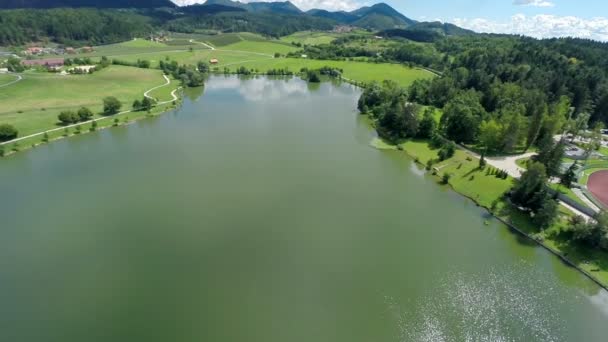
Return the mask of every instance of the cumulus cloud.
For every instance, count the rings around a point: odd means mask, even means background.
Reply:
[[[544,0],[514,0],[514,5],[524,6],[541,7],[554,7],[555,5],[553,2]]]
[[[588,19],[572,16],[559,16],[543,14],[532,16],[527,16],[523,14],[516,14],[507,21],[502,22],[479,18],[468,19],[458,18],[454,19],[453,23],[459,26],[479,32],[492,33],[505,33],[526,35],[538,38],[565,37],[575,37],[592,39],[602,41],[608,41],[608,18],[603,17],[599,17]]]
[[[361,1],[355,0],[291,0],[297,7],[303,10],[307,10],[315,8],[330,10],[344,10],[349,11],[358,8],[362,5]],[[189,5],[197,3],[204,3],[206,0],[171,0],[179,5]],[[258,2],[262,0],[240,0],[240,2],[246,3],[251,2]],[[286,1],[284,0],[273,0],[276,1]],[[263,2],[272,2],[272,0],[268,1]]]

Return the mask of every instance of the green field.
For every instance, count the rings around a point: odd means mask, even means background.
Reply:
[[[374,64],[361,62],[316,60],[293,58],[281,58],[277,59],[266,59],[234,64],[231,68],[237,68],[241,65],[251,69],[257,69],[263,72],[273,69],[284,68],[298,73],[301,68],[317,69],[326,66],[345,70],[342,76],[360,82],[367,82],[388,80],[392,80],[403,86],[409,86],[414,81],[418,79],[426,79],[434,77],[433,74],[425,70],[417,68],[409,68],[405,66],[397,64]]]
[[[8,84],[16,80],[17,78],[17,77],[12,75],[6,74],[0,74],[0,86]]]
[[[274,55],[274,53],[286,54],[297,50],[297,48],[293,46],[284,43],[271,41],[263,42],[245,41],[241,41],[233,44],[227,45],[221,48],[221,50],[233,50],[244,51]]]
[[[62,76],[44,73],[25,73],[23,81],[4,88],[0,92],[0,122],[14,125],[19,131],[22,136],[57,127],[57,115],[62,111],[68,109],[77,109],[81,106],[87,106],[96,112],[101,112],[102,98],[106,96],[115,96],[124,103],[125,109],[129,109],[132,102],[137,98],[141,98],[146,90],[165,83],[160,70],[142,69],[118,66],[111,66],[92,75],[76,75]],[[162,100],[169,100],[168,96]]]
[[[339,34],[324,32],[320,32],[305,31],[301,32],[298,32],[288,36],[283,37],[279,40],[291,44],[292,42],[307,45],[313,45],[328,44],[335,40],[339,35]]]

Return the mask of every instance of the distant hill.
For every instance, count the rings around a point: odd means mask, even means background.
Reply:
[[[285,14],[299,14],[303,12],[290,1],[280,2],[257,2],[243,3],[238,1],[224,0],[207,0],[203,5],[220,5],[228,7],[233,7],[243,9],[247,11],[254,12],[271,12]]]
[[[0,0],[0,9],[36,8],[44,9],[69,7],[74,8],[84,7],[101,8],[149,8],[172,7],[177,7],[171,0]]]
[[[341,23],[352,23],[360,18],[348,12],[342,11],[333,12],[325,10],[319,9],[313,9],[306,12],[308,15],[334,20]]]
[[[382,30],[408,27],[417,23],[416,21],[409,18],[400,13],[390,6],[384,3],[380,3],[369,7],[366,6],[351,12],[331,12],[324,10],[314,9],[307,12],[309,15],[331,19],[343,24],[378,30]]]
[[[405,29],[390,29],[379,32],[378,35],[385,37],[399,37],[408,39],[413,41],[424,42],[433,42],[446,36],[464,36],[477,34],[473,31],[464,29],[452,24],[437,22],[423,22],[421,23],[417,23]]]

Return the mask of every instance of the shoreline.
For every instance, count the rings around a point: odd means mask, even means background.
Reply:
[[[573,268],[585,276],[605,291],[608,291],[608,283],[603,282],[597,277],[590,272],[584,269],[571,260],[566,255],[559,251],[552,248],[552,247],[516,226],[515,224],[500,216],[474,198],[463,193],[457,190],[451,183],[446,184],[451,190],[474,203],[478,207],[482,208],[494,218],[520,235],[532,241],[536,244],[560,259],[566,265]],[[375,149],[384,150],[391,150],[405,153],[413,162],[420,166],[425,167],[418,157],[411,154],[404,150],[397,149],[397,146],[389,144],[379,138],[376,138],[382,141],[385,145],[384,147],[373,143],[369,145]],[[437,179],[440,179],[439,175],[434,175],[425,169],[425,173]]]
[[[40,132],[10,141],[0,143],[0,146],[10,147],[4,151],[4,155],[0,156],[0,160],[34,148],[55,142],[75,136],[84,135],[111,128],[128,125],[146,119],[160,116],[178,108],[182,103],[182,98],[175,94],[183,88],[179,87],[170,92],[174,100],[162,102],[155,106],[150,113],[143,111],[132,111],[134,110],[125,111],[106,117],[102,117],[84,122],[56,128],[51,130]],[[65,129],[82,127],[81,131],[71,131],[66,136]],[[93,122],[100,123],[93,131],[91,129]],[[46,132],[50,136],[46,142],[43,137]],[[26,143],[31,139],[36,141],[30,144]],[[130,119],[127,114],[135,114]],[[114,121],[124,118],[129,120]],[[17,144],[17,150],[15,150],[15,144]]]
[[[19,146],[16,151],[13,147],[4,153],[0,158],[12,156],[20,152],[61,140],[77,135],[83,135],[110,128],[128,125],[138,121],[159,116],[178,108],[182,103],[183,97],[176,96],[175,93],[182,88],[180,87],[173,90],[170,95],[175,99],[159,103],[154,109],[160,109],[159,111],[150,113],[144,112],[125,111],[111,116],[99,118],[85,122],[58,128],[52,130],[41,132],[22,138],[11,141],[0,143],[1,146],[19,145],[20,142],[38,138],[38,139],[46,133],[61,133],[50,137],[47,141],[41,140],[32,144],[26,144],[23,146]],[[482,208],[500,222],[517,233],[533,241],[539,246],[545,249],[558,258],[567,265],[575,269],[599,286],[601,288],[608,291],[608,283],[604,283],[597,277],[590,272],[584,269],[571,260],[566,255],[550,246],[539,239],[519,228],[512,222],[500,216],[474,198],[459,191],[449,182],[448,185],[450,189],[462,196],[470,200],[477,206]],[[403,152],[419,166],[425,167],[424,163],[420,161],[418,157],[397,146],[388,143],[377,137],[370,144],[371,147],[379,150],[391,150]],[[98,126],[95,130],[87,129],[66,134],[64,130],[75,127],[83,127],[94,122],[104,122],[107,121],[107,124]],[[341,77],[337,79],[361,88],[361,85],[356,81]],[[114,121],[124,116],[127,120],[120,122]],[[126,115],[134,112],[135,118],[129,118]],[[436,175],[430,174],[437,179],[441,178]],[[170,84],[168,83],[157,87],[158,88]],[[155,89],[154,87],[145,94]],[[263,76],[260,73],[255,76]]]

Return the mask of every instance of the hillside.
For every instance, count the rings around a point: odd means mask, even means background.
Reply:
[[[0,3],[0,9],[34,8],[46,9],[51,8],[62,8],[67,7],[76,8],[81,7],[104,8],[144,8],[177,7],[171,0],[2,0]]]
[[[465,36],[474,35],[475,32],[461,28],[453,24],[436,22],[423,22],[421,23],[417,23],[404,29],[390,29],[379,32],[378,35],[391,38],[398,37],[420,42],[433,42],[447,36]]]
[[[369,7],[366,6],[351,12],[333,12],[317,9],[310,10],[307,13],[312,16],[327,18],[338,22],[344,24],[366,28],[380,30],[403,28],[416,24],[416,21],[409,18],[400,13],[390,6],[384,3],[379,3]]]
[[[226,0],[207,0],[203,6],[218,5],[237,8],[245,10],[251,12],[269,12],[285,14],[299,14],[303,12],[290,1],[280,2],[256,2],[244,3],[236,1]]]

